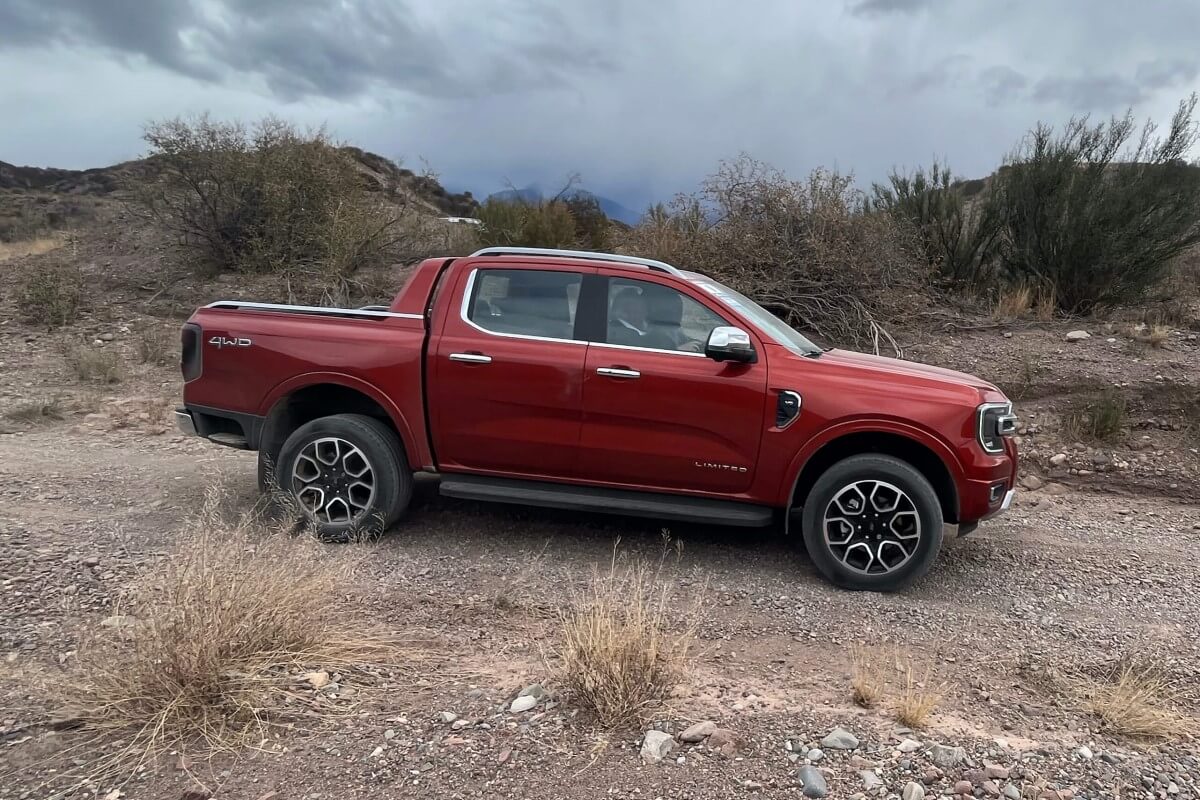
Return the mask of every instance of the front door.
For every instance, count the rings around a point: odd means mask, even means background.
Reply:
[[[607,326],[587,349],[583,380],[583,412],[579,473],[585,479],[648,489],[689,490],[728,494],[746,491],[752,483],[763,429],[767,364],[719,363],[703,356],[703,345],[713,327],[730,324],[698,298],[653,280],[636,280],[609,274],[606,288]]]
[[[576,474],[582,411],[582,379],[587,343],[575,338],[575,312],[584,270],[512,268],[480,267],[460,276],[454,297],[459,298],[429,352],[428,399],[435,452],[441,469],[535,477],[570,477]]]

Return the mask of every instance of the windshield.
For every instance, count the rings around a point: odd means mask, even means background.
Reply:
[[[821,349],[770,312],[743,295],[707,277],[699,276],[692,279],[695,284],[721,300],[749,321],[761,332],[798,355],[810,357],[822,353]]]

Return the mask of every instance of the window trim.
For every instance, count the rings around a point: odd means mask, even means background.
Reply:
[[[472,328],[483,333],[496,337],[573,344],[586,346],[590,343],[586,340],[574,339],[565,339],[527,334],[520,334],[494,331],[483,327],[471,319],[469,315],[477,276],[482,269],[493,269],[497,271],[516,271],[509,267],[484,267],[472,269],[465,286],[463,298],[460,308],[460,317],[462,321]],[[521,271],[538,272],[564,272],[580,275],[581,279],[581,295],[582,293],[582,277],[586,274],[575,270],[556,270],[534,269]],[[578,318],[578,309],[576,314]]]
[[[604,318],[606,322],[604,329],[605,336],[607,336],[607,323],[612,281],[618,280],[636,283],[646,283],[676,291],[712,313],[728,325],[727,315],[715,310],[707,303],[689,293],[670,283],[648,280],[644,276],[632,277],[625,275],[606,274],[600,273],[605,280],[604,287],[601,297],[604,308]],[[692,357],[707,358],[703,351],[695,352],[610,343],[606,342],[590,342],[592,346],[614,349]]]

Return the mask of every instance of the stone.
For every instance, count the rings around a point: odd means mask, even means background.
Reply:
[[[510,713],[521,713],[529,710],[535,707],[538,702],[538,698],[531,695],[519,696],[512,701],[510,708]]]
[[[938,744],[934,744],[931,749],[931,760],[940,767],[945,768],[954,767],[963,761],[966,756],[966,752],[964,748],[960,747],[955,747]]]
[[[115,334],[111,333],[102,333],[97,338],[101,341],[106,342],[110,342],[116,339]]]
[[[1004,788],[1002,793],[1004,797],[1009,798],[1009,800],[1021,800],[1021,790],[1012,783],[1008,783]]]
[[[1031,491],[1035,491],[1039,489],[1044,485],[1044,481],[1036,475],[1031,474],[1027,474],[1020,479],[1020,485],[1027,490]]]
[[[750,792],[757,792],[762,790],[764,784],[750,780],[745,780],[743,783],[743,787]]]
[[[999,780],[1007,780],[1011,771],[1008,768],[1001,765],[986,765],[984,771],[987,778]]]
[[[1050,458],[1050,464],[1056,467],[1062,467],[1068,460],[1068,456],[1064,453],[1058,453]]]
[[[472,724],[470,720],[462,719],[461,718],[454,721],[451,726],[453,730],[461,730],[471,725]]]
[[[454,712],[444,711],[439,713],[439,718],[442,723],[449,724],[455,722],[458,718]]]
[[[904,788],[901,796],[902,800],[924,800],[925,796],[925,789],[921,784],[910,781]]]
[[[860,770],[859,774],[865,788],[869,791],[879,787],[883,786],[883,781],[874,771],[868,770]]]
[[[842,750],[852,750],[858,748],[859,744],[859,740],[853,733],[840,727],[837,727],[821,740],[821,746],[827,749]]]
[[[979,787],[984,791],[985,795],[992,797],[999,797],[1001,793],[998,784],[992,780],[985,780]]]
[[[909,754],[920,750],[922,746],[922,742],[909,738],[907,738],[900,742],[897,748],[901,753]]]
[[[1066,341],[1071,342],[1077,342],[1092,338],[1091,335],[1085,330],[1079,329],[1081,330],[1074,330],[1067,333],[1065,337]]]
[[[316,671],[305,673],[301,678],[313,688],[318,690],[327,686],[330,682],[330,674],[326,671]]]
[[[543,698],[545,694],[545,689],[539,684],[535,683],[527,686],[519,692],[518,697],[532,696],[539,700]]]
[[[829,793],[825,778],[817,768],[810,765],[805,765],[798,771],[798,778],[801,784],[803,797],[812,798],[823,798]]]
[[[1078,747],[1076,753],[1082,760],[1090,760],[1094,757],[1092,751],[1085,745]]]
[[[650,764],[660,763],[676,746],[674,739],[671,735],[661,731],[649,730],[644,735],[640,753],[643,762]]]
[[[954,784],[953,793],[957,795],[973,795],[974,787],[970,781],[964,780],[960,780]]]
[[[712,735],[717,729],[716,723],[706,720],[692,724],[679,735],[679,741],[687,743],[697,743],[702,741]]]
[[[807,756],[808,760],[814,764],[820,762],[824,757],[824,752],[818,748],[813,748],[808,751]]]
[[[114,615],[105,618],[99,623],[101,627],[108,628],[125,628],[132,627],[135,622],[134,617],[127,615]]]
[[[94,554],[84,557],[80,562],[86,567],[92,568],[98,566],[101,562],[101,556]]]

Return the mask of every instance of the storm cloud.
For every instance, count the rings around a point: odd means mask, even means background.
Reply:
[[[891,166],[912,166],[938,156],[967,177],[984,174],[1039,120],[1059,125],[1073,115],[1124,113],[1164,120],[1180,98],[1199,88],[1200,59],[1194,46],[1200,6],[1190,0],[1165,0],[1146,13],[1117,0],[950,2],[943,0],[609,0],[597,3],[554,0],[188,0],[0,0],[0,160],[71,167],[92,166],[138,155],[140,126],[148,120],[208,110],[216,115],[251,118],[272,112],[306,125],[326,124],[337,135],[392,158],[427,159],[449,185],[486,194],[509,181],[553,183],[578,170],[589,188],[636,207],[690,188],[721,159],[746,151],[797,175],[821,164],[855,171],[863,183],[881,177]]]

